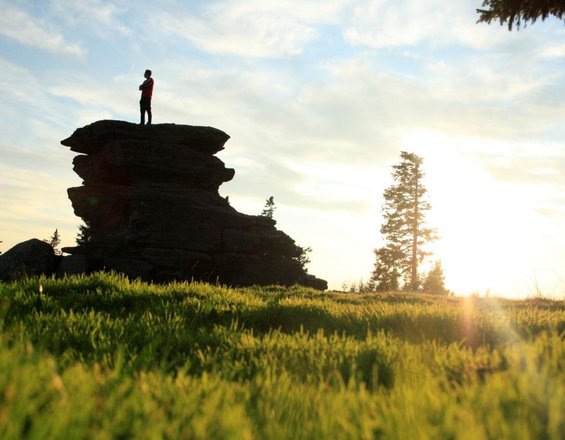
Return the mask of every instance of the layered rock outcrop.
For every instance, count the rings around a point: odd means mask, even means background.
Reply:
[[[322,289],[328,288],[326,282],[306,273],[298,260],[302,251],[290,237],[275,227],[275,222],[269,218],[238,213],[218,192],[219,185],[234,178],[234,170],[226,167],[215,154],[222,149],[229,136],[216,128],[169,124],[162,124],[141,126],[127,122],[104,120],[78,129],[61,143],[79,154],[73,161],[75,171],[83,180],[83,185],[67,190],[75,212],[89,225],[91,238],[88,243],[63,250],[87,262],[88,270],[112,269],[130,276],[157,282],[192,279],[219,282],[235,286],[259,284],[304,285]]]

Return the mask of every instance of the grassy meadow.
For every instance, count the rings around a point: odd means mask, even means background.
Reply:
[[[77,439],[478,439],[565,439],[565,303],[540,299],[519,301],[436,297],[424,295],[364,295],[275,287],[235,289],[199,283],[182,283],[157,286],[129,280],[111,273],[61,279],[38,278],[0,285],[0,439]]]

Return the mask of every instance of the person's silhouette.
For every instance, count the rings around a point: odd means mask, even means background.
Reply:
[[[145,125],[145,114],[147,111],[148,119],[147,124],[151,124],[152,119],[151,106],[151,101],[154,83],[154,81],[151,77],[152,73],[151,70],[146,70],[144,74],[145,80],[139,87],[139,90],[141,90],[140,111],[141,116],[140,125]]]

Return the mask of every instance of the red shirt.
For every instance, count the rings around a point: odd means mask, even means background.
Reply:
[[[148,78],[141,86],[141,97],[151,98],[152,96],[153,89],[154,85],[154,81],[152,78]]]

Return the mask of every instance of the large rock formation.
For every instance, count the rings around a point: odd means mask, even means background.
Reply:
[[[192,279],[216,282],[237,286],[257,284],[306,285],[321,289],[327,288],[326,282],[306,273],[298,260],[302,251],[289,236],[275,228],[275,222],[269,218],[238,213],[218,192],[219,185],[234,178],[234,170],[227,168],[214,154],[222,149],[229,136],[216,128],[169,124],[141,126],[127,122],[104,120],[78,129],[62,144],[81,154],[73,159],[74,169],[83,180],[83,186],[67,190],[75,211],[90,227],[91,239],[87,244],[63,250],[87,261],[88,270],[113,269],[129,276],[157,282]]]

